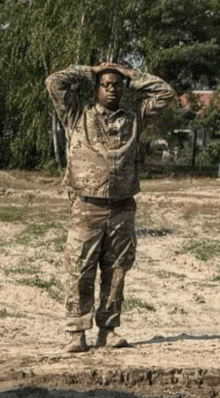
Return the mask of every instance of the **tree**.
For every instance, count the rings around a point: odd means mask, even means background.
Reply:
[[[53,111],[52,106],[44,89],[44,81],[46,76],[56,70],[61,69],[72,63],[88,63],[92,48],[95,48],[101,57],[111,60],[117,60],[122,46],[128,40],[128,29],[123,29],[125,22],[123,12],[126,8],[126,0],[119,3],[115,0],[114,7],[109,7],[104,0],[83,0],[79,1],[73,0],[35,0],[29,1],[5,0],[0,7],[2,18],[2,39],[0,46],[3,56],[0,67],[5,83],[5,104],[7,117],[4,121],[3,136],[10,135],[9,151],[10,155],[8,159],[4,159],[2,165],[11,165],[15,167],[31,167],[40,166],[47,159],[50,136],[52,137],[55,145],[58,141],[53,126]],[[58,154],[58,149],[54,144],[54,153]],[[51,130],[51,136],[47,132]]]
[[[150,70],[164,77],[175,87],[178,92],[184,92],[187,90],[192,89],[195,82],[204,81],[212,88],[217,86],[219,79],[220,45],[220,26],[219,22],[220,12],[220,4],[218,0],[199,0],[195,1],[187,0],[183,1],[179,0],[161,0],[148,3],[143,1],[138,2],[140,9],[140,16],[136,22],[147,64]]]
[[[194,164],[197,156],[203,164],[211,165],[215,165],[220,163],[220,96],[217,91],[213,96],[211,101],[208,107],[203,110],[202,115],[201,113],[197,115],[192,124],[192,128],[195,132],[199,131],[203,131],[203,147],[199,152],[196,144],[194,150]]]
[[[45,77],[52,72],[66,67],[72,63],[86,64],[103,60],[126,62],[133,66],[148,67],[149,72],[157,74],[172,84],[180,92],[193,87],[194,82],[205,81],[211,87],[215,87],[219,79],[220,43],[220,29],[219,25],[220,7],[218,0],[197,0],[197,2],[174,0],[112,0],[108,3],[104,0],[5,0],[0,3],[1,27],[1,37],[0,48],[2,56],[0,67],[4,88],[3,96],[0,101],[4,103],[4,114],[0,114],[0,139],[7,148],[7,156],[0,156],[0,166],[10,165],[15,167],[39,167],[51,156],[50,143],[54,143],[53,155],[61,150],[54,145],[59,142],[56,136],[57,132],[52,130],[53,109],[44,87]]]

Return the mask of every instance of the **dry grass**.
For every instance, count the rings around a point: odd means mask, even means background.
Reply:
[[[64,292],[64,286],[62,281],[63,275],[63,269],[62,258],[59,258],[61,252],[66,241],[68,224],[69,204],[68,199],[59,198],[55,187],[59,178],[46,179],[39,173],[19,172],[15,171],[10,173],[0,172],[0,186],[5,184],[10,193],[0,197],[0,216],[1,230],[5,232],[0,240],[0,256],[2,257],[0,271],[11,283],[22,284],[29,286],[34,286],[42,290],[46,290],[52,298],[58,301],[63,300]],[[46,184],[48,195],[43,192]],[[7,312],[2,312],[2,316],[8,316]],[[28,189],[28,195],[24,193]]]
[[[162,179],[142,180],[141,183],[141,189],[143,193],[152,192],[167,192],[171,191],[173,193],[177,191],[192,189],[200,188],[213,189],[220,186],[220,179],[205,177],[206,178],[184,177],[179,178],[166,178]]]
[[[12,172],[0,172],[0,186],[5,184],[9,190],[16,190],[16,192],[0,197],[0,222],[9,229],[8,239],[0,239],[0,255],[7,256],[8,261],[1,266],[3,273],[17,283],[21,283],[47,290],[55,298],[60,300],[63,295],[63,285],[58,283],[57,275],[62,274],[63,270],[59,269],[61,263],[57,259],[62,252],[67,236],[69,205],[67,197],[59,197],[58,191],[60,182],[60,177],[45,178],[41,173],[10,171]],[[137,227],[159,227],[164,226],[172,229],[170,213],[175,212],[178,216],[180,221],[186,223],[187,227],[197,218],[201,221],[201,225],[205,233],[220,230],[220,222],[216,216],[220,213],[220,204],[216,200],[210,207],[210,201],[206,203],[201,201],[201,195],[197,194],[198,189],[214,192],[220,185],[219,179],[206,178],[199,179],[191,178],[151,180],[141,181],[142,192],[156,197],[149,202],[139,203],[137,212],[136,223]],[[185,241],[179,253],[193,253],[195,257],[205,261],[220,254],[218,242],[205,241],[203,237],[199,236],[197,240]],[[47,280],[44,272],[45,268],[49,268],[51,277]],[[20,231],[12,233],[14,226],[21,226]],[[133,299],[127,304],[127,308],[134,304]],[[142,306],[142,303],[135,302],[135,306]],[[17,192],[23,189],[23,193],[17,196]],[[45,189],[49,196],[45,196]],[[191,200],[184,200],[189,198],[189,191]],[[28,193],[24,194],[25,189]],[[176,198],[180,201],[175,202]]]

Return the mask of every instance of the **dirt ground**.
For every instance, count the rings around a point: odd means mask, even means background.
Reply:
[[[195,397],[199,398],[220,397],[220,243],[219,239],[220,225],[220,179],[203,178],[161,179],[142,181],[142,192],[137,195],[137,228],[138,244],[136,261],[126,280],[124,303],[121,326],[116,332],[128,341],[130,346],[118,349],[109,347],[94,349],[97,332],[96,326],[87,333],[90,349],[87,353],[71,354],[64,352],[69,337],[65,331],[65,315],[63,299],[67,277],[64,266],[62,247],[68,229],[68,194],[60,189],[60,177],[45,177],[39,173],[9,172],[0,171],[0,351],[0,398],[35,397],[76,398],[95,397],[120,397],[124,398],[149,397],[168,398]],[[99,281],[97,280],[97,298]]]

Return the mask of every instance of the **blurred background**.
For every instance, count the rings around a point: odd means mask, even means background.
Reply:
[[[158,75],[169,83],[176,91],[176,101],[173,107],[164,112],[159,122],[153,121],[147,130],[142,134],[141,157],[141,168],[142,178],[149,178],[156,175],[176,175],[190,174],[218,176],[220,159],[220,96],[219,92],[220,70],[220,0],[132,0],[68,0],[0,0],[1,59],[0,64],[0,169],[14,169],[43,170],[46,174],[62,173],[65,166],[65,136],[44,86],[44,80],[49,74],[67,67],[71,64],[85,64],[94,65],[105,60],[122,63],[126,66]]]

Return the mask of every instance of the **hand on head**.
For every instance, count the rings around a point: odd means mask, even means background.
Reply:
[[[94,66],[91,67],[91,71],[95,74],[97,74],[105,71],[114,72],[114,71],[119,73],[123,76],[128,79],[131,79],[134,73],[134,70],[130,68],[126,68],[123,66],[117,63],[106,62],[102,62],[101,64]]]

